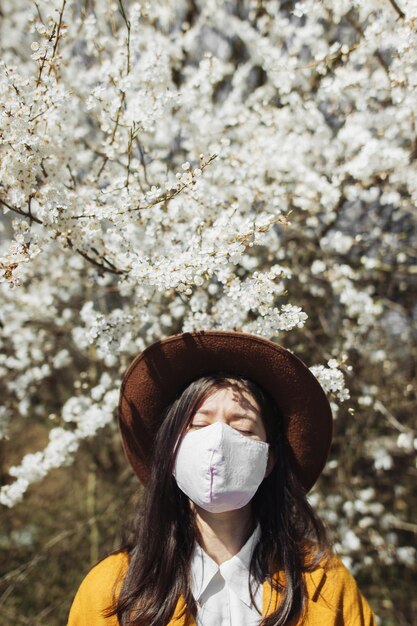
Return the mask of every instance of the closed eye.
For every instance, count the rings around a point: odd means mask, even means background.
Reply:
[[[239,432],[244,435],[251,435],[255,434],[251,431],[249,430],[240,429],[233,427],[237,432]],[[208,424],[190,424],[189,429],[193,429],[202,428],[206,427]]]

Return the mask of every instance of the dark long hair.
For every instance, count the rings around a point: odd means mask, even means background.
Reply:
[[[143,499],[136,511],[132,535],[121,548],[129,553],[130,561],[116,604],[107,609],[106,616],[117,615],[120,626],[166,626],[172,618],[179,596],[183,595],[185,601],[186,623],[197,614],[197,605],[191,591],[190,575],[190,563],[195,541],[200,539],[194,512],[187,497],[178,487],[172,474],[178,437],[184,434],[199,405],[211,393],[219,388],[236,385],[251,393],[259,403],[268,441],[277,460],[271,472],[262,482],[252,500],[252,512],[261,529],[261,537],[253,552],[250,567],[251,574],[262,584],[266,578],[280,594],[280,603],[276,610],[262,620],[261,626],[282,626],[301,613],[305,604],[306,592],[302,573],[313,570],[328,554],[329,543],[324,525],[308,503],[305,491],[288,463],[287,443],[283,434],[282,419],[276,404],[260,386],[242,377],[220,373],[194,380],[168,408],[155,440],[150,478]],[[279,572],[283,574],[279,579],[273,575]]]

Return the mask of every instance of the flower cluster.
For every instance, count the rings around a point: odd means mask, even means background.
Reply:
[[[84,396],[71,398],[63,407],[63,421],[77,423],[75,430],[68,430],[62,427],[52,428],[49,433],[49,442],[45,449],[34,453],[26,454],[19,465],[9,467],[9,474],[17,480],[0,488],[0,504],[10,507],[21,501],[30,484],[34,483],[44,478],[51,469],[67,465],[71,463],[82,439],[93,436],[100,429],[112,421],[120,390],[116,388],[103,393],[104,389],[109,386],[110,381],[108,376],[103,375],[101,384],[91,390],[91,398]],[[100,403],[92,402],[90,398],[101,399]]]
[[[325,391],[326,392],[335,396],[340,402],[350,398],[350,392],[345,386],[344,372],[339,369],[339,362],[333,358],[328,361],[327,366],[319,365],[311,366],[309,369],[318,380]],[[348,371],[352,369],[352,366],[347,366]]]
[[[25,279],[25,269],[24,264],[29,262],[42,251],[36,241],[36,236],[31,236],[28,225],[23,222],[16,224],[17,220],[14,220],[15,224],[15,239],[9,243],[9,247],[5,255],[0,258],[0,282],[7,282],[11,288],[17,286]]]

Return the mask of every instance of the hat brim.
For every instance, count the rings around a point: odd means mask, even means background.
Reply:
[[[322,472],[328,456],[332,435],[332,416],[331,407],[323,388],[304,362],[287,349],[267,339],[244,333],[221,331],[195,331],[171,336],[152,344],[134,359],[124,374],[121,387],[118,414],[123,447],[128,460],[141,482],[146,483],[149,473],[154,438],[163,418],[164,411],[190,382],[200,377],[224,371],[247,377],[267,391],[276,403],[284,421],[284,432],[289,444],[291,463],[296,474],[306,491],[310,490]]]

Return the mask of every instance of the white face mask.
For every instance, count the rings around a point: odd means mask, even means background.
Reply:
[[[215,423],[185,434],[179,446],[173,473],[180,489],[197,505],[210,512],[222,512],[241,508],[251,500],[257,490],[265,475],[268,457],[269,444],[247,437],[223,422]]]

